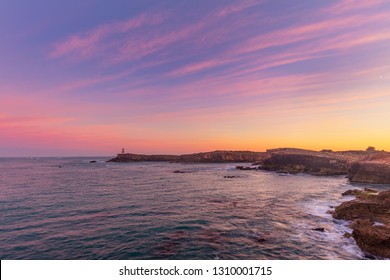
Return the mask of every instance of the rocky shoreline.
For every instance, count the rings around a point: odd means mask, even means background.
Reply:
[[[281,172],[293,174],[304,173],[319,176],[326,176],[343,175],[347,176],[351,182],[364,183],[390,184],[390,153],[383,151],[377,151],[373,148],[369,148],[365,151],[345,151],[335,152],[330,150],[314,151],[290,148],[271,149],[264,152],[240,151],[218,151],[180,155],[148,155],[125,153],[119,154],[108,162],[135,162],[152,161],[159,162],[164,161],[168,162],[191,163],[250,163],[257,166],[256,168],[252,167],[238,166],[237,169],[244,170],[263,170]]]
[[[353,237],[360,248],[367,254],[384,258],[390,258],[390,190],[380,192],[370,189],[363,190],[350,190],[342,194],[355,196],[355,199],[350,201],[345,202],[335,208],[332,214],[333,218],[338,219],[346,220],[351,222],[350,227],[353,230],[351,235],[347,234],[344,236],[348,238]]]

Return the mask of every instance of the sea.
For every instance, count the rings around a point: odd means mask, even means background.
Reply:
[[[330,177],[321,177],[306,175],[292,175],[262,171],[242,171],[234,169],[237,164],[199,164],[156,162],[128,163],[107,163],[108,158],[81,157],[65,158],[0,158],[0,259],[115,259],[143,260],[160,259],[246,260],[263,259],[362,259],[369,258],[358,248],[353,239],[344,237],[345,232],[350,232],[347,222],[333,219],[330,213],[335,206],[353,197],[342,197],[341,193],[349,189],[371,187],[365,184],[351,185],[344,176]],[[379,189],[389,187],[379,185]]]

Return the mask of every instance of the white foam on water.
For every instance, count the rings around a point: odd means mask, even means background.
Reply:
[[[347,233],[352,235],[352,230],[349,226],[350,222],[341,220],[334,220],[329,210],[333,211],[329,204],[322,200],[313,200],[312,202],[306,203],[302,206],[306,213],[307,213],[320,218],[318,223],[309,225],[302,224],[298,226],[305,228],[305,231],[312,230],[309,239],[318,239],[327,243],[332,244],[332,246],[344,251],[346,256],[358,258],[363,258],[364,254],[356,244],[355,240],[351,236],[350,238],[343,236]],[[333,203],[338,205],[345,201],[353,199],[353,197],[343,197]],[[337,253],[331,250],[328,253],[329,258],[332,259],[336,257]],[[312,229],[319,227],[323,227],[324,231],[316,231]]]

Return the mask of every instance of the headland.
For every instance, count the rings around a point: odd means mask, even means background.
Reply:
[[[303,173],[320,176],[344,175],[348,177],[351,182],[362,183],[367,183],[390,184],[390,153],[385,151],[376,151],[373,147],[366,150],[346,151],[336,151],[326,150],[318,151],[290,148],[269,149],[265,152],[241,151],[217,151],[178,155],[150,155],[126,153],[121,153],[108,162],[141,162],[145,161],[164,162],[193,163],[250,163],[256,167],[248,168],[242,168],[242,166],[238,166],[239,169],[246,170],[250,169],[263,170],[288,173],[293,174]]]

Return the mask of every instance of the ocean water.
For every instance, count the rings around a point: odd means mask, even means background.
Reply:
[[[345,177],[318,177],[307,175],[288,175],[262,171],[237,171],[234,164],[127,163],[107,163],[105,158],[2,158],[0,164],[0,259],[361,259],[366,257],[351,238],[344,238],[343,234],[349,230],[345,222],[333,220],[328,211],[348,198],[342,198],[341,193],[352,188],[362,188],[366,185],[351,186]],[[324,232],[312,230],[319,227],[324,228]],[[235,178],[224,178],[224,176],[238,176]],[[186,173],[175,173],[176,169]],[[88,162],[97,159],[96,163]]]

